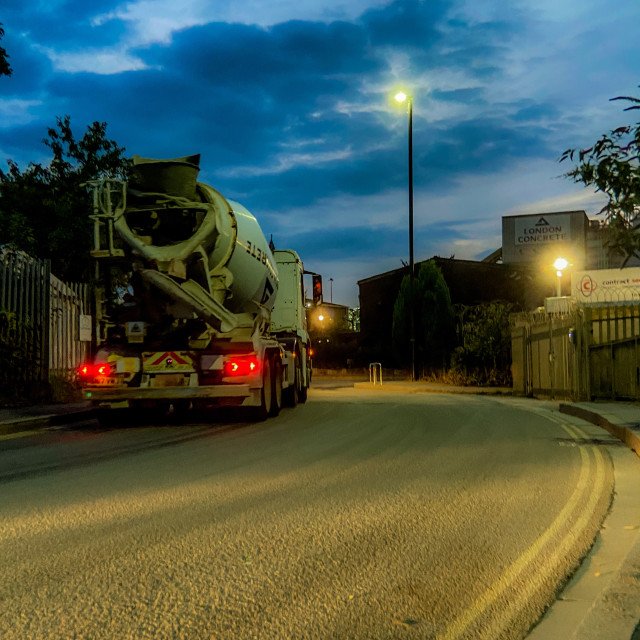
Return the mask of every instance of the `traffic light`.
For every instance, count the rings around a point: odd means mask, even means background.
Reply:
[[[315,273],[312,277],[312,289],[313,301],[314,305],[322,304],[323,300],[322,289],[322,276]]]

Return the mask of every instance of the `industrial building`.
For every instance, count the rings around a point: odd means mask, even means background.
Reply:
[[[571,295],[571,270],[620,268],[625,258],[608,247],[609,229],[599,220],[589,219],[584,210],[509,216],[502,217],[502,246],[481,261],[460,260],[435,256],[433,260],[441,270],[450,292],[452,303],[457,309],[498,300],[512,303],[515,309],[523,311],[532,310],[542,306],[546,297],[555,296],[559,285],[562,295]],[[383,359],[394,359],[391,344],[393,305],[403,277],[408,273],[408,266],[366,278],[358,282],[361,320],[361,347],[365,353]],[[564,257],[570,265],[559,282],[552,262],[559,257]],[[626,266],[639,265],[640,261],[633,259]],[[415,266],[416,274],[422,263],[418,262]]]

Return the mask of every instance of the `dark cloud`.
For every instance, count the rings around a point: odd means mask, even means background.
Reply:
[[[319,263],[334,261],[357,262],[376,254],[380,258],[406,255],[408,251],[408,229],[383,227],[371,227],[366,225],[366,220],[361,220],[362,225],[335,229],[330,227],[309,232],[289,234],[284,224],[281,228],[275,228],[274,237],[277,241],[278,246],[293,246],[304,257],[306,262],[315,262]],[[418,253],[423,254],[439,243],[462,237],[461,233],[446,223],[437,223],[424,227],[415,229],[414,245]]]
[[[441,39],[441,33],[438,27],[438,23],[443,20],[453,5],[451,0],[398,0],[381,8],[367,11],[361,18],[361,22],[365,27],[368,33],[372,44],[376,46],[387,45],[402,47],[419,47],[423,48],[432,46]]]
[[[550,103],[541,103],[530,101],[523,101],[517,105],[517,110],[511,118],[516,122],[537,122],[544,119],[554,119],[558,118],[560,114],[558,108],[554,105]]]
[[[6,49],[9,56],[9,63],[12,69],[12,76],[0,78],[0,97],[9,97],[16,96],[22,99],[30,99],[35,96],[40,97],[43,85],[52,74],[52,64],[43,52],[35,50],[27,37],[17,33],[5,26],[5,36],[1,42],[1,46]]]
[[[107,134],[129,152],[157,158],[202,153],[202,178],[255,213],[268,212],[263,222],[283,236],[291,231],[281,211],[295,211],[302,220],[317,202],[338,202],[341,195],[371,197],[389,190],[405,190],[407,183],[406,114],[386,114],[384,90],[398,79],[399,68],[425,85],[433,77],[437,86],[415,91],[414,146],[414,187],[422,194],[458,194],[464,175],[490,175],[532,158],[556,159],[565,147],[591,143],[592,133],[582,140],[586,119],[579,82],[583,76],[589,84],[583,95],[609,91],[609,73],[627,79],[602,99],[634,90],[639,81],[627,82],[637,66],[637,54],[628,43],[624,58],[602,43],[597,59],[576,49],[574,61],[567,47],[561,61],[551,60],[553,52],[541,51],[534,57],[530,20],[518,8],[501,7],[498,21],[465,18],[459,0],[397,0],[366,12],[357,20],[328,22],[290,21],[268,27],[215,22],[174,32],[170,43],[142,45],[125,53],[147,65],[145,69],[104,75],[55,71],[46,50],[89,56],[102,46],[115,55],[137,25],[116,18],[97,25],[94,18],[119,6],[108,0],[37,3],[0,1],[0,14],[6,33],[2,43],[9,53],[14,76],[0,79],[0,153],[24,162],[48,156],[42,141],[57,116],[69,115],[76,136],[81,136],[87,125],[96,120],[108,122]],[[406,254],[406,232],[385,228],[366,230],[365,212],[355,210],[346,230],[288,236],[286,241],[318,261],[362,258],[377,252],[391,257]],[[444,226],[416,230],[416,247],[453,239],[457,230]],[[587,52],[592,34],[588,28],[566,44]],[[522,94],[532,71],[544,80],[544,91]],[[521,39],[527,45],[522,50],[523,75],[515,76],[513,54]],[[435,105],[437,117],[423,118],[425,105]],[[512,80],[517,96],[508,98]],[[617,47],[632,40],[619,37]],[[552,62],[546,75],[539,70]],[[563,76],[555,77],[560,62]]]
[[[110,20],[100,24],[94,23],[93,18],[113,9],[113,3],[106,0],[93,0],[89,3],[80,0],[71,2],[63,2],[41,3],[36,16],[30,11],[13,10],[3,14],[2,19],[6,32],[23,33],[30,43],[44,47],[55,46],[56,50],[73,50],[79,47],[97,47],[108,46],[119,40],[126,32],[126,27],[120,20]]]
[[[283,246],[294,246],[300,254],[305,256],[305,261],[330,261],[335,260],[358,261],[376,251],[381,255],[395,255],[402,252],[407,243],[407,231],[397,229],[361,227],[347,227],[336,230],[331,228],[311,232],[287,235],[285,228],[283,233],[278,234],[279,243]]]
[[[270,29],[236,24],[214,23],[190,29],[175,35],[171,47],[156,46],[137,52],[151,65],[159,65],[168,69],[179,67],[186,73],[205,83],[231,84],[240,88],[261,85],[278,87],[285,78],[303,79],[306,75],[320,82],[332,75],[372,72],[381,64],[369,56],[366,47],[366,34],[360,27],[345,23],[333,23],[329,24],[292,21],[274,26]],[[298,97],[294,91],[286,95],[294,102]],[[321,84],[313,90],[316,95],[324,92]]]

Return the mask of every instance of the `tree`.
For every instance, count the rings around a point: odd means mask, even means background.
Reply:
[[[412,288],[409,275],[404,275],[394,307],[392,329],[394,346],[400,354],[410,354],[410,346],[411,309],[413,301],[416,357],[417,363],[423,367],[445,367],[452,346],[454,334],[454,316],[448,287],[440,269],[432,259],[421,265],[419,272],[414,279]]]
[[[559,161],[572,160],[578,152],[578,165],[573,169],[564,175],[575,182],[594,187],[607,196],[608,202],[599,213],[604,213],[612,232],[610,246],[626,257],[622,266],[634,255],[640,258],[640,121],[634,125],[621,126],[604,135],[591,147],[577,151],[573,148],[565,150]],[[640,99],[628,96],[619,96],[611,100],[624,100],[632,103],[624,111],[640,110]]]
[[[48,137],[42,141],[51,151],[53,157],[47,166],[31,163],[23,173],[14,161],[8,161],[9,167],[7,173],[0,171],[0,238],[6,239],[16,247],[35,256],[52,259],[52,271],[61,278],[75,280],[86,277],[90,266],[89,251],[91,246],[93,229],[88,216],[92,209],[92,204],[83,183],[100,178],[126,178],[130,162],[123,157],[124,149],[106,138],[106,123],[93,122],[79,141],[75,140],[70,123],[70,117],[57,118],[57,127],[48,129]]]
[[[514,305],[505,302],[495,301],[470,307],[464,307],[459,310],[458,343],[452,357],[452,371],[464,374],[466,380],[483,383],[511,384],[510,366],[511,362],[511,331],[509,317]]]
[[[4,75],[11,76],[12,70],[8,62],[9,57],[6,51],[3,47],[0,47],[0,76]],[[0,23],[0,41],[4,36],[4,30],[2,27],[2,23]]]

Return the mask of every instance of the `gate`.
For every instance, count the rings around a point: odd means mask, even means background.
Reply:
[[[81,316],[89,315],[89,308],[88,285],[84,283],[66,284],[51,274],[50,297],[49,333],[49,372],[60,377],[67,377],[87,358],[90,342],[81,340],[80,331]]]
[[[0,368],[0,393],[8,398],[23,395],[35,385],[48,382],[51,374],[66,377],[83,361],[90,347],[90,342],[82,341],[79,332],[80,316],[89,313],[88,285],[84,284],[66,284],[51,274],[49,261],[36,259],[19,250],[0,246],[0,356],[4,365]]]
[[[580,400],[603,399],[640,399],[640,305],[614,306],[579,306],[574,304],[567,313],[546,313],[542,311],[512,315],[512,371],[514,393],[527,396],[544,396]]]

